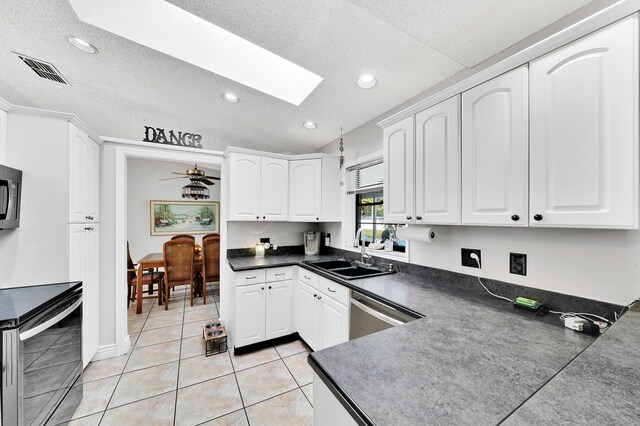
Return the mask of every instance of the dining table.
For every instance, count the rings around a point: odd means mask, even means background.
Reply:
[[[149,269],[164,268],[164,257],[162,252],[150,253],[146,255],[138,261],[137,266],[136,297],[136,314],[142,314],[142,301],[143,271]],[[202,257],[201,253],[194,253],[194,270],[198,272],[202,271]],[[157,291],[161,292],[161,288]]]

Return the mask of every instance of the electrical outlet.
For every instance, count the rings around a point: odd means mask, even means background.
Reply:
[[[260,238],[260,243],[270,243],[270,238],[266,237],[268,238]]]
[[[510,273],[520,275],[527,276],[527,255],[520,253],[510,253],[510,262],[509,260],[510,268]]]
[[[482,262],[481,259],[481,249],[475,249],[461,248],[461,256],[462,266],[465,266],[475,268],[480,268]],[[472,253],[476,253],[480,261],[480,267],[478,264],[475,259],[471,258]]]

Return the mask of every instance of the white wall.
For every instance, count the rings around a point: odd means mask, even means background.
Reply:
[[[127,229],[132,259],[135,262],[147,254],[154,252],[161,252],[164,242],[170,240],[171,236],[150,236],[150,200],[162,200],[185,201],[181,196],[181,188],[188,183],[189,179],[179,179],[160,181],[160,179],[174,176],[172,172],[183,172],[188,168],[194,166],[183,163],[133,158],[128,158],[127,185]],[[220,201],[220,182],[216,181],[215,185],[209,187],[210,199],[206,201]],[[220,170],[202,169],[210,176],[220,176]],[[201,244],[202,235],[195,235],[197,243]]]
[[[10,112],[4,165],[23,170],[23,180],[20,228],[0,231],[0,288],[42,284],[68,281],[69,263],[67,246],[68,236],[68,210],[67,121],[63,119],[38,116],[30,116],[20,113]]]
[[[270,238],[271,243],[276,243],[281,246],[303,245],[303,233],[306,231],[318,230],[318,224],[314,223],[297,223],[275,222],[227,222],[227,249],[246,248],[250,248],[260,241],[260,238]]]

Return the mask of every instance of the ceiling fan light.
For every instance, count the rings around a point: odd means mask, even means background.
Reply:
[[[182,198],[191,198],[196,200],[201,199],[209,199],[209,192],[208,188],[201,183],[197,181],[192,180],[190,184],[186,185],[182,188]]]

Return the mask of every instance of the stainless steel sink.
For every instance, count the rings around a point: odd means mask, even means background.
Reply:
[[[382,267],[371,265],[367,265],[356,261],[352,262],[343,260],[333,260],[329,261],[319,261],[315,262],[311,261],[305,261],[304,263],[346,280],[351,280],[395,273],[396,272]]]

